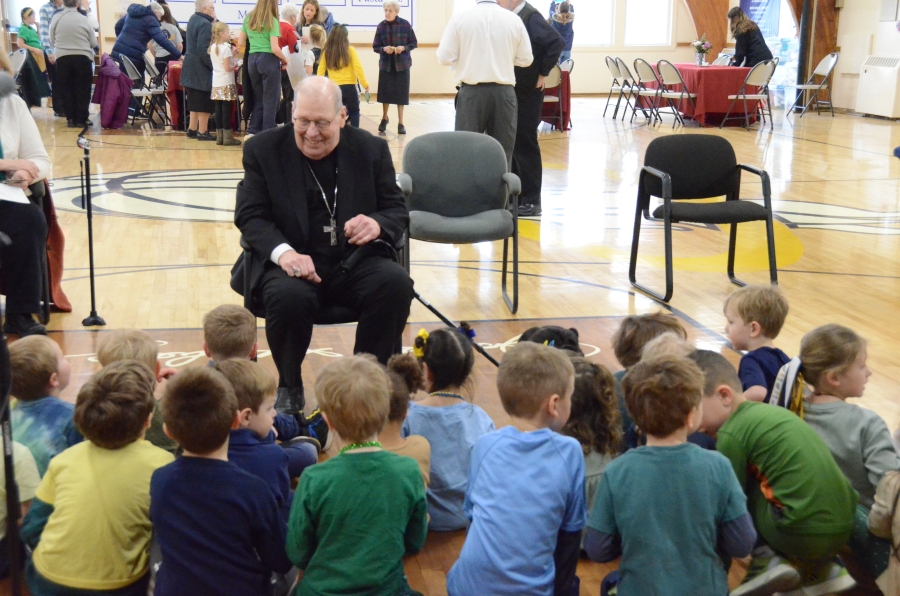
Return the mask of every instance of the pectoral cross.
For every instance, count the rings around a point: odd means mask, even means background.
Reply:
[[[335,218],[331,218],[329,226],[323,226],[323,232],[330,233],[330,242],[331,246],[337,246],[337,230]]]

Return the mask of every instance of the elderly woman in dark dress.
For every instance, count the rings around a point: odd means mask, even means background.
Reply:
[[[409,52],[417,47],[417,40],[410,23],[398,16],[400,5],[397,0],[385,0],[384,5],[385,19],[378,25],[373,42],[373,50],[380,54],[377,99],[383,106],[383,116],[378,128],[379,132],[385,132],[388,122],[388,114],[389,104],[397,105],[398,113],[398,134],[406,134],[403,119],[404,106],[409,104],[411,58]]]
[[[773,56],[757,24],[750,19],[739,7],[733,7],[727,14],[732,35],[735,40],[735,53],[732,59],[732,64],[736,66],[752,67],[761,62],[772,60]]]
[[[185,54],[181,77],[181,83],[185,90],[187,107],[190,117],[186,133],[186,137],[204,141],[216,141],[217,136],[208,132],[208,120],[215,107],[211,98],[212,80],[212,65],[208,50],[210,43],[213,22],[216,18],[214,0],[196,0],[195,11],[188,23],[185,45]]]

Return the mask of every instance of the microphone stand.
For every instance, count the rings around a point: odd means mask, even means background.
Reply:
[[[7,508],[6,533],[11,582],[11,596],[20,596],[22,592],[22,550],[20,544],[19,518],[21,513],[18,488],[16,483],[13,456],[13,443],[10,417],[9,398],[11,390],[11,373],[10,356],[5,335],[0,335],[0,430],[2,434],[3,454],[5,470],[6,510]],[[8,246],[12,243],[7,235],[0,233],[0,246]]]
[[[89,249],[89,273],[91,300],[91,311],[89,316],[82,321],[82,326],[99,326],[106,325],[105,320],[99,316],[96,308],[95,275],[92,218],[91,181],[90,156],[90,142],[83,136],[89,128],[85,126],[83,130],[79,133],[77,145],[84,150],[84,156],[82,163],[81,181],[82,185],[82,208],[86,208],[87,214]]]

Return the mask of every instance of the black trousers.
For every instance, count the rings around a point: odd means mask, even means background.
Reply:
[[[12,242],[11,246],[0,248],[0,274],[3,278],[6,296],[6,313],[19,314],[40,313],[42,270],[41,259],[45,258],[46,242],[48,231],[47,223],[44,215],[38,207],[32,204],[22,204],[5,201],[0,201],[0,232],[9,236]]]
[[[45,50],[44,52],[45,62],[50,83],[51,89],[51,97],[53,105],[53,110],[55,114],[62,114],[63,112],[60,104],[61,100],[59,98],[58,86],[56,83],[56,65],[50,61],[49,56]]]
[[[233,101],[226,101],[214,100],[215,107],[214,116],[216,127],[216,129],[232,130],[232,121]]]
[[[323,281],[319,284],[289,276],[278,266],[269,261],[262,280],[262,295],[265,306],[267,339],[278,371],[280,387],[302,387],[301,366],[310,343],[315,317],[320,308],[328,304],[346,306],[360,311],[355,340],[354,353],[372,353],[384,365],[392,355],[401,351],[401,335],[408,319],[413,293],[413,281],[402,267],[393,261],[379,257],[370,257],[361,261],[349,272],[340,271],[339,262],[314,259],[316,271]]]
[[[348,119],[351,126],[355,127],[359,127],[360,121],[360,106],[359,93],[356,84],[339,85],[341,92],[343,105],[347,108],[348,114]]]
[[[517,97],[518,101],[518,106],[516,136],[513,154],[512,171],[521,179],[522,189],[519,204],[541,204],[542,169],[542,161],[537,130],[540,123],[540,117],[543,105],[543,90],[536,88],[526,95]]]
[[[72,120],[82,126],[88,118],[88,110],[90,102],[92,77],[92,60],[85,56],[74,55],[57,58],[57,71],[56,76],[59,89],[58,93],[62,104],[61,108],[68,120]]]

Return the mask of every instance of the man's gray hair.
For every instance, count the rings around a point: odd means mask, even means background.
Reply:
[[[282,7],[280,15],[282,19],[289,22],[291,18],[299,16],[300,12],[300,8],[294,4],[286,4]]]
[[[400,9],[400,2],[397,0],[384,0],[383,5],[383,9],[392,8],[399,13]]]
[[[79,4],[79,0],[63,0],[63,3],[66,8],[77,8],[78,4]]]
[[[149,3],[149,7],[154,14],[160,17],[164,15],[164,10],[160,4],[155,1]]]
[[[203,8],[209,5],[213,5],[215,0],[195,0],[195,12],[202,12]]]
[[[335,113],[337,114],[343,106],[342,96],[340,87],[332,81],[326,77],[310,76],[301,81],[295,88],[295,105],[302,101],[301,96],[310,96],[326,94],[331,95]]]

